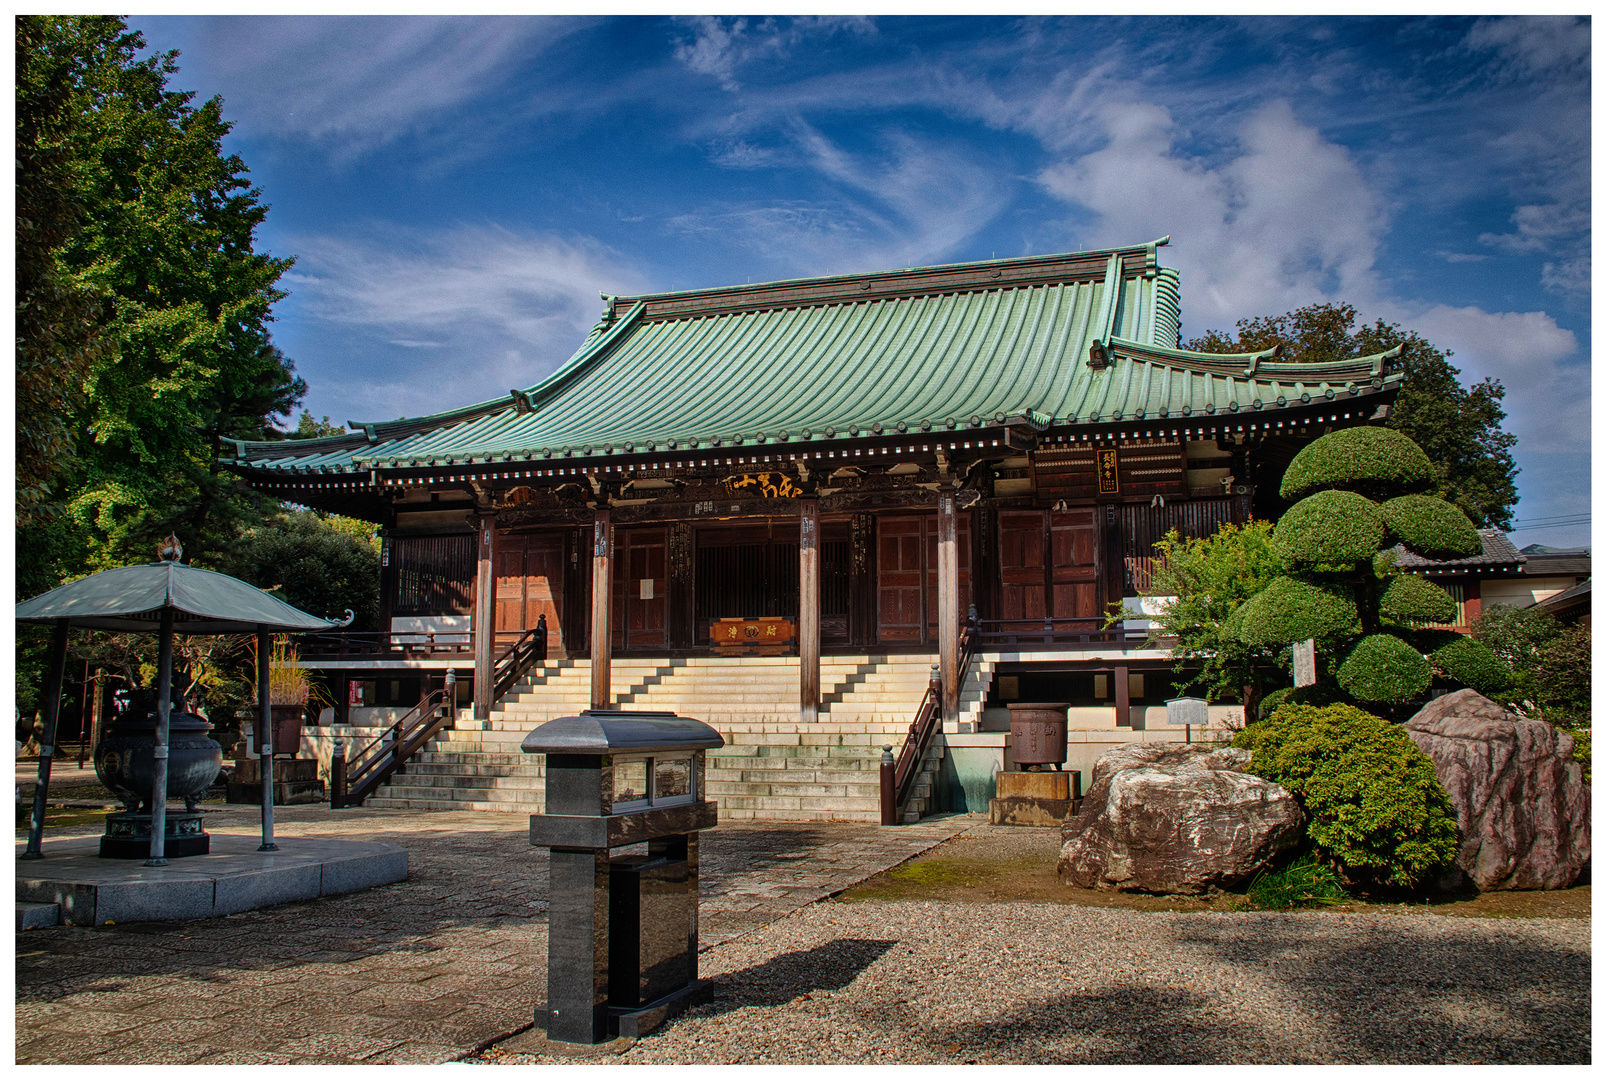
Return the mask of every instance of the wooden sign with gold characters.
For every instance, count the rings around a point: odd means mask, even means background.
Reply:
[[[794,621],[779,617],[762,617],[753,619],[729,618],[714,620],[710,626],[710,644],[722,652],[783,653],[789,651],[794,637]]]
[[[727,488],[732,494],[743,488],[757,487],[759,495],[766,498],[790,498],[804,496],[804,491],[785,474],[780,472],[767,472],[758,474],[744,474],[727,478],[725,482]]]
[[[1114,495],[1120,492],[1118,472],[1118,451],[1114,448],[1097,450],[1097,459],[1098,489],[1100,495]]]

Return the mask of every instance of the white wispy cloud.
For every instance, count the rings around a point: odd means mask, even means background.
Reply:
[[[674,57],[693,72],[714,78],[724,90],[733,92],[742,89],[737,77],[740,69],[758,61],[783,57],[804,41],[824,39],[840,32],[867,34],[875,32],[874,22],[864,16],[818,16],[784,19],[766,18],[755,22],[745,18],[726,18],[711,16],[694,16],[678,20],[690,33],[690,37],[682,37],[675,46]]]
[[[285,279],[306,319],[336,334],[358,333],[371,341],[388,341],[400,349],[387,365],[347,368],[336,355],[321,357],[320,397],[340,396],[353,409],[371,416],[416,415],[503,395],[511,388],[531,386],[573,352],[603,310],[599,294],[645,291],[642,276],[617,253],[593,241],[480,227],[465,227],[443,232],[383,237],[315,236],[298,238],[299,262]]]

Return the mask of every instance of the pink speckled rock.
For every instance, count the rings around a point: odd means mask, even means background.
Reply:
[[[1481,891],[1509,889],[1557,889],[1572,886],[1591,857],[1590,792],[1578,763],[1572,761],[1573,737],[1541,721],[1524,720],[1472,690],[1461,690],[1432,701],[1404,725],[1416,745],[1433,760],[1436,772],[1457,811],[1462,838],[1457,864]]]

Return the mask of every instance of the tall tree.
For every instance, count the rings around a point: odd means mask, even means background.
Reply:
[[[42,526],[25,517],[19,540],[19,590],[26,592],[145,553],[156,537],[178,531],[191,560],[208,565],[256,515],[216,463],[224,438],[269,438],[306,390],[270,339],[271,307],[283,294],[275,284],[291,263],[254,250],[254,235],[266,212],[239,156],[224,155],[220,142],[229,129],[217,98],[195,106],[192,94],[167,89],[177,53],[140,56],[145,42],[119,18],[100,16],[31,17],[19,26],[19,71],[30,73],[18,96],[33,103],[30,113],[59,119],[35,124],[54,157],[18,162],[38,205],[72,204],[77,227],[39,238],[40,265],[77,298],[97,297],[92,319],[103,347],[78,368],[63,366],[57,411],[73,444],[71,467],[58,472],[57,489],[67,512]],[[19,353],[49,349],[49,336],[19,319]]]
[[[1236,338],[1215,330],[1188,342],[1186,348],[1217,353],[1253,351],[1283,345],[1282,358],[1296,362],[1323,362],[1376,354],[1401,344],[1405,378],[1386,425],[1408,437],[1425,451],[1435,467],[1436,481],[1432,494],[1455,504],[1478,526],[1511,529],[1518,469],[1510,451],[1518,439],[1502,429],[1504,388],[1499,381],[1487,378],[1469,387],[1462,384],[1459,370],[1448,362],[1452,353],[1438,348],[1417,334],[1382,320],[1356,327],[1357,310],[1344,303],[1311,305],[1280,315],[1238,320]]]

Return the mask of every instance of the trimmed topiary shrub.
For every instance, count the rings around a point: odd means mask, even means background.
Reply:
[[[1428,558],[1464,558],[1479,554],[1482,550],[1482,542],[1476,528],[1461,509],[1440,499],[1421,495],[1407,495],[1385,501],[1380,509],[1389,534],[1403,543],[1410,550]]]
[[[1358,708],[1342,704],[1323,707],[1285,704],[1267,718],[1237,733],[1232,745],[1253,751],[1248,771],[1283,786],[1298,797],[1309,817],[1308,836],[1321,858],[1338,864],[1353,879],[1406,888],[1417,887],[1454,860],[1457,852],[1457,816],[1429,758],[1418,749],[1404,730]]]
[[[1284,513],[1277,525],[1272,542],[1275,550],[1290,568],[1312,565],[1350,566],[1360,561],[1372,559],[1379,550],[1385,534],[1385,521],[1378,505],[1365,497],[1349,491],[1327,490],[1308,496]]]
[[[1249,644],[1280,644],[1312,638],[1327,639],[1352,633],[1357,629],[1358,612],[1354,599],[1347,589],[1327,587],[1283,575],[1242,605],[1235,613],[1240,619],[1240,639]]]
[[[1427,689],[1432,677],[1432,670],[1427,660],[1412,646],[1394,635],[1381,633],[1366,636],[1353,647],[1337,671],[1338,683],[1355,699],[1368,702],[1400,701],[1417,696]]]
[[[1413,625],[1450,622],[1456,616],[1456,605],[1450,594],[1436,584],[1416,575],[1402,575],[1392,578],[1379,596],[1379,612],[1381,616],[1400,624]]]
[[[1487,696],[1498,694],[1511,684],[1511,673],[1489,649],[1471,638],[1458,634],[1450,641],[1429,653],[1428,659],[1433,669],[1441,675]]]
[[[1351,491],[1376,499],[1403,493],[1429,490],[1434,481],[1434,472],[1427,456],[1409,437],[1382,427],[1356,427],[1331,432],[1301,450],[1287,468],[1280,489],[1281,498],[1293,502],[1325,488]]]

